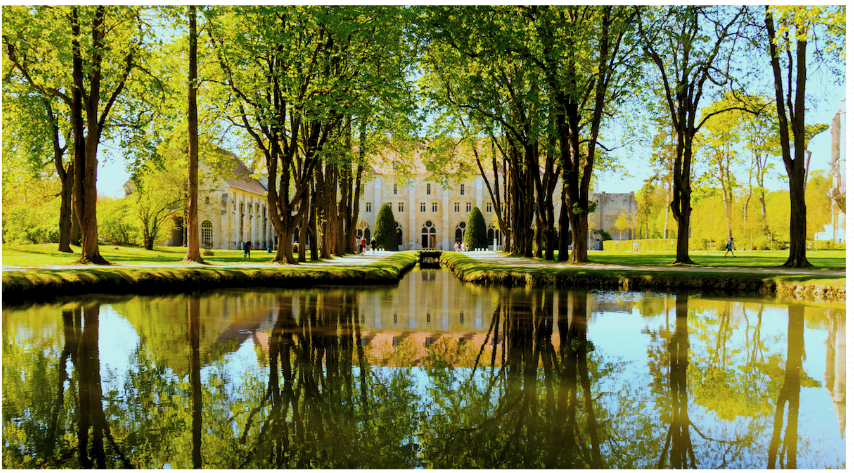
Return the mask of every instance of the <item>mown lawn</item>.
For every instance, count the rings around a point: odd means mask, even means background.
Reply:
[[[73,254],[58,252],[56,243],[35,245],[3,244],[2,249],[2,266],[29,266],[33,267],[75,264],[80,257],[80,248],[72,246]],[[112,263],[125,265],[136,264],[180,264],[186,252],[186,247],[156,247],[151,251],[138,247],[125,247],[100,245],[100,251],[102,256]],[[275,252],[269,254],[264,250],[253,250],[249,261],[243,259],[243,252],[239,250],[213,250],[214,256],[203,256],[205,262],[213,264],[232,264],[246,262],[250,262],[254,264],[268,262],[275,256]]]
[[[699,266],[711,267],[776,268],[785,263],[788,258],[788,250],[774,251],[741,251],[737,250],[735,259],[731,256],[723,257],[724,251],[692,251],[690,255],[693,261]],[[588,254],[590,263],[636,266],[664,266],[671,265],[675,259],[675,252],[665,251],[644,251],[638,252],[616,251],[590,251]],[[846,250],[813,250],[807,252],[807,257],[816,269],[846,270]]]

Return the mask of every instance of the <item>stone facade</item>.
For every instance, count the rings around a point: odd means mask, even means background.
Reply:
[[[429,180],[425,174],[418,175],[407,185],[395,183],[394,177],[376,174],[365,183],[365,190],[360,200],[359,229],[373,231],[377,213],[381,205],[389,203],[399,227],[399,250],[430,248],[452,250],[456,241],[461,241],[471,209],[476,206],[481,210],[488,228],[489,249],[494,249],[493,241],[500,236],[497,223],[491,224],[496,211],[482,177],[478,176],[467,182],[452,185],[447,190],[437,182]],[[591,199],[599,201],[598,210],[590,215],[594,228],[607,230],[616,240],[620,234],[614,225],[619,215],[625,213],[628,219],[638,210],[634,193],[609,194],[604,192],[591,195]],[[560,203],[560,182],[552,195],[555,206],[555,225],[559,221]],[[623,239],[633,239],[633,232],[629,230],[623,232]]]

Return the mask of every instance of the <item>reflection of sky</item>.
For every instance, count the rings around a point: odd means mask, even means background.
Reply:
[[[618,390],[621,385],[645,388],[653,381],[647,365],[650,335],[643,333],[645,329],[657,330],[666,324],[664,314],[643,318],[636,307],[631,312],[619,311],[619,300],[630,300],[633,294],[594,292],[587,306],[597,311],[589,320],[588,339],[596,346],[594,357],[606,362],[628,361],[625,371],[618,371],[596,388],[610,393],[611,403],[619,403],[624,393]],[[830,392],[824,385],[826,366],[828,330],[820,324],[814,325],[808,321],[804,334],[805,357],[802,364],[805,374],[820,384],[817,388],[803,387],[800,392],[798,466],[805,468],[837,464],[836,459],[845,460],[845,438],[840,439],[839,429]],[[121,395],[127,375],[132,365],[132,355],[140,341],[136,328],[118,313],[122,308],[104,304],[100,307],[99,347],[104,395],[116,389]],[[226,388],[229,396],[239,396],[251,377],[265,381],[268,368],[261,366],[254,338],[249,335],[235,350],[225,353],[219,362],[202,368],[202,379],[204,383],[222,368],[228,379]],[[692,297],[689,302],[690,363],[694,366],[707,346],[714,347],[719,315],[712,309],[699,310],[702,300]],[[775,353],[782,354],[781,362],[786,363],[788,312],[786,306],[776,303],[765,305],[762,314],[761,336],[766,348],[763,355],[766,361]],[[750,419],[736,419],[731,423],[721,423],[714,412],[692,402],[689,407],[690,417],[702,432],[717,438],[736,438],[743,434]],[[748,305],[744,312],[739,304],[731,316],[732,331],[727,344],[733,370],[744,364],[745,350],[735,353],[745,345],[745,313],[751,328],[757,326],[757,307]],[[467,291],[456,300],[472,304],[471,299],[481,298],[483,302],[484,332],[488,327],[493,309],[494,291],[480,293]],[[431,380],[423,368],[411,368],[415,390],[428,405]],[[428,310],[433,313],[435,330],[440,330],[445,313],[435,301],[430,301],[438,306],[416,306],[415,311],[420,314]],[[756,440],[766,448],[774,417],[768,415],[760,421],[766,425],[764,437]],[[376,325],[372,307],[364,299],[361,306],[369,327]],[[392,300],[391,293],[385,293],[374,298],[384,310]],[[705,321],[710,340],[700,340],[695,327]],[[674,330],[676,317],[673,305],[669,304],[669,326]],[[272,321],[264,318],[257,330],[270,331]],[[383,375],[403,368],[372,368]],[[657,418],[651,402],[645,408],[651,420]],[[692,432],[692,440],[698,448],[705,441]],[[453,324],[460,311],[452,308],[449,312]],[[22,325],[17,334],[29,334],[33,331]],[[773,410],[777,393],[772,393],[773,398],[766,400]],[[748,466],[762,465],[763,459],[754,459]],[[204,314],[211,318],[226,317],[230,314]],[[696,385],[696,381],[689,380],[689,390]],[[407,314],[407,308],[400,311],[401,317]],[[138,299],[126,304],[139,303]],[[646,399],[653,399],[647,392]]]

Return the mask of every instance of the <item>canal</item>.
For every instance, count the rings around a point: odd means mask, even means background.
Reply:
[[[3,467],[22,468],[280,468],[553,468],[845,468],[845,311],[843,305],[787,304],[774,300],[644,292],[483,287],[461,284],[446,270],[416,270],[407,273],[396,287],[222,290],[191,295],[99,297],[3,309]]]

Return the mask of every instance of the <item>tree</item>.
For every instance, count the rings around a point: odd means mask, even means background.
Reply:
[[[115,106],[126,105],[130,111],[137,104],[121,103],[123,92],[141,82],[137,76],[145,70],[145,49],[150,31],[144,20],[142,8],[100,6],[11,7],[4,10],[3,40],[7,57],[32,88],[60,99],[68,107],[71,132],[71,148],[74,161],[73,205],[81,228],[81,263],[110,264],[99,254],[96,210],[97,196],[96,184],[98,148]],[[137,101],[145,101],[148,93],[135,94]]]
[[[380,208],[377,217],[373,237],[376,241],[377,246],[388,251],[398,251],[398,237],[396,232],[397,224],[394,218],[390,203],[385,203]]]
[[[132,202],[132,212],[140,227],[143,247],[148,250],[152,250],[154,245],[158,240],[163,229],[172,229],[168,224],[180,208],[180,204],[183,200],[184,174],[176,167],[174,160],[164,168],[159,168],[153,163],[148,163],[138,168],[132,177],[133,187],[133,193],[128,197]]]
[[[622,241],[622,233],[630,227],[630,223],[628,218],[627,218],[626,214],[622,213],[624,214],[620,214],[614,224],[614,226],[618,229],[620,236],[620,241]]]
[[[775,89],[776,107],[782,156],[789,182],[791,210],[790,217],[790,237],[789,256],[783,267],[804,267],[811,266],[806,257],[806,223],[807,215],[805,197],[807,170],[805,163],[805,156],[809,130],[805,123],[807,68],[807,40],[812,37],[825,42],[815,46],[819,54],[828,53],[827,64],[836,63],[842,58],[844,64],[845,8],[832,6],[788,7],[773,8],[765,6],[765,29],[767,33]],[[781,61],[788,70],[788,74],[783,76]]]
[[[673,192],[670,207],[678,224],[676,264],[694,264],[689,255],[689,236],[691,205],[691,185],[694,137],[711,115],[707,115],[699,124],[695,125],[699,106],[707,81],[720,86],[729,81],[731,55],[727,49],[739,35],[746,6],[736,9],[728,7],[679,6],[675,7],[653,7],[637,26],[644,39],[644,51],[657,68],[664,87],[670,123],[677,135],[675,158],[673,166]]]
[[[466,225],[466,229],[464,237],[464,242],[468,245],[469,249],[486,249],[488,245],[485,221],[481,212],[477,206],[474,206],[471,211]]]
[[[198,161],[199,135],[196,97],[197,93],[197,40],[198,36],[196,26],[196,6],[190,5],[188,10],[189,26],[189,56],[188,79],[188,110],[187,114],[188,134],[189,174],[187,196],[187,252],[184,258],[184,262],[204,263],[199,250],[198,207]]]

